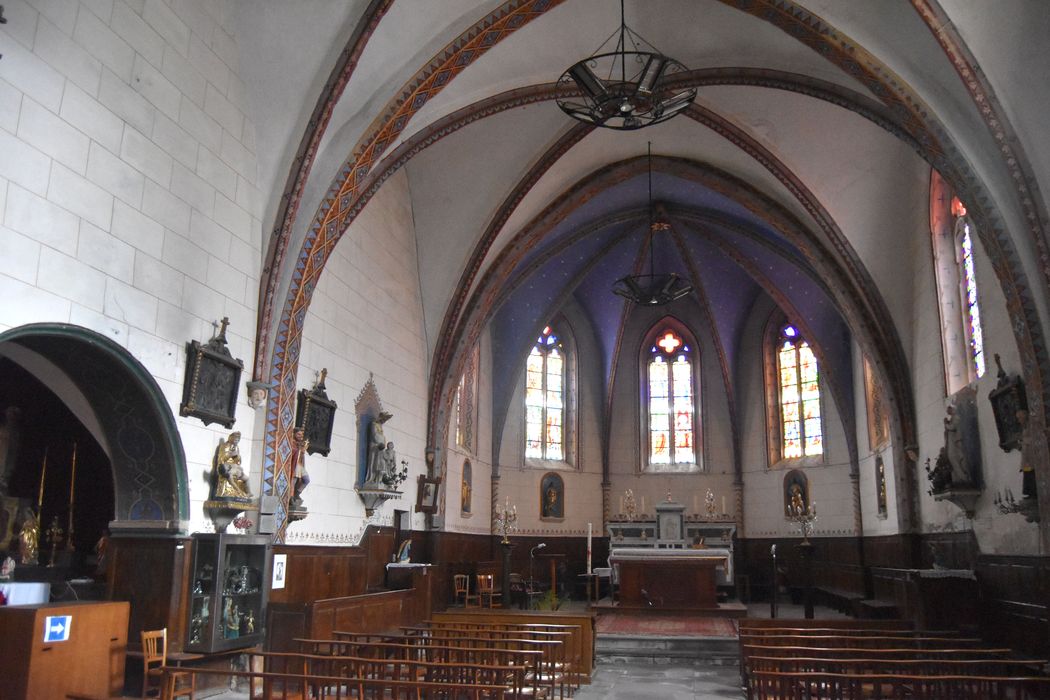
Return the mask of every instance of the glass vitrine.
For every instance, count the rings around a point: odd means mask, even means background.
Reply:
[[[265,616],[270,580],[271,553],[270,538],[266,536],[215,534],[194,534],[193,539],[193,565],[191,574],[186,651],[206,653],[253,646],[263,641]]]

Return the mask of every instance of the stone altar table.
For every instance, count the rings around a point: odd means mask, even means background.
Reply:
[[[720,569],[732,581],[732,561],[731,550],[724,548],[680,549],[618,548],[610,553],[610,563],[618,572],[620,607],[644,610],[684,610],[710,612],[722,612],[717,600],[716,574]]]

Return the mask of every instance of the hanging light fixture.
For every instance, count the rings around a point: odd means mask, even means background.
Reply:
[[[613,292],[640,305],[656,306],[667,304],[690,294],[693,289],[692,285],[675,273],[655,273],[654,238],[657,232],[669,230],[671,225],[656,218],[652,195],[651,142],[648,146],[648,203],[649,225],[648,239],[649,255],[649,274],[628,275],[617,280],[613,286]]]
[[[557,98],[557,105],[571,117],[592,125],[621,130],[633,130],[666,121],[687,108],[697,95],[696,87],[675,89],[669,85],[674,75],[688,70],[683,64],[664,55],[625,24],[624,0],[621,0],[621,25],[598,49],[596,53],[572,65],[559,79],[558,86],[567,96]],[[614,50],[606,51],[613,43],[616,37]]]

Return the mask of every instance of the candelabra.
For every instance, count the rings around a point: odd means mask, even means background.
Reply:
[[[1004,495],[997,492],[994,502],[1001,514],[1007,514],[1018,513],[1023,515],[1027,522],[1039,522],[1040,519],[1037,499],[1033,497],[1025,497],[1018,501],[1015,499],[1014,495],[1010,489],[1006,489]]]
[[[516,507],[509,504],[509,498],[507,498],[505,504],[502,508],[497,506],[494,516],[496,534],[502,535],[501,544],[509,544],[508,534],[514,530],[517,518]]]
[[[794,500],[788,509],[789,514],[787,519],[795,524],[803,538],[803,543],[808,545],[808,536],[813,532],[813,523],[818,519],[816,511],[815,503],[810,504],[808,508],[803,505],[800,500]]]

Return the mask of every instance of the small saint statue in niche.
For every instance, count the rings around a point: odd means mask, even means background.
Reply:
[[[293,454],[293,496],[289,505],[292,511],[302,512],[307,510],[302,498],[302,493],[311,481],[305,465],[305,459],[310,442],[306,439],[304,427],[296,427],[293,432],[294,449]]]
[[[381,412],[378,417],[374,419],[369,429],[369,441],[368,454],[364,484],[373,487],[387,489],[395,489],[398,482],[397,457],[393,441],[387,441],[383,431],[384,425],[393,415],[387,412]]]
[[[216,454],[215,465],[214,500],[250,501],[252,497],[245,473],[242,467],[239,443],[241,435],[240,431],[234,431],[219,446]]]

